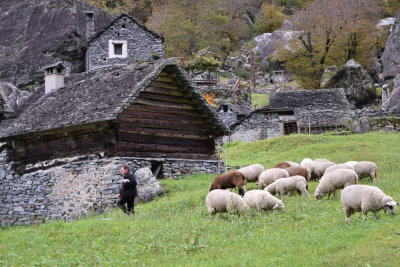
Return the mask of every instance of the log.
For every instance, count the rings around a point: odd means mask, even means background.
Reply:
[[[170,103],[157,101],[140,98],[136,98],[133,103],[141,104],[146,105],[154,106],[159,107],[164,107],[177,108],[181,109],[194,110],[195,108],[194,106],[185,104],[174,103]]]
[[[150,119],[130,118],[122,117],[118,120],[119,124],[119,128],[123,128],[127,125],[139,127],[151,128],[172,129],[190,130],[207,131],[208,129],[203,125],[194,124],[189,121],[190,122],[182,122],[170,121]]]
[[[156,87],[147,87],[142,91],[144,92],[148,92],[165,95],[174,96],[189,96],[186,94],[185,94],[182,92],[177,90],[173,90],[164,88]],[[191,94],[189,95],[190,96],[191,96]]]
[[[177,87],[178,82],[176,81],[173,83],[171,83],[163,82],[155,81],[154,80],[150,82],[149,86],[154,87],[159,87],[171,89],[181,89],[179,90],[185,89],[178,86]]]
[[[130,142],[120,141],[117,146],[118,147],[118,151],[124,151],[147,152],[155,152],[160,153],[158,152],[169,153],[189,153],[210,154],[215,152],[206,147],[192,147],[184,146],[186,147],[180,146],[163,145],[153,144],[145,144]]]
[[[215,155],[206,154],[190,153],[191,154],[183,153],[163,153],[147,152],[143,152],[121,151],[117,151],[117,152],[110,154],[106,155],[109,156],[115,156],[132,157],[153,158],[160,158],[183,159],[204,160],[214,160],[216,159]]]
[[[200,103],[200,102],[195,100],[182,97],[171,96],[156,94],[148,92],[141,92],[138,97],[139,98],[147,99],[152,100],[170,103],[179,103],[196,105]]]
[[[164,82],[171,83],[175,81],[171,78],[172,77],[167,76],[158,76],[157,78],[152,81]]]
[[[208,117],[208,115],[206,114],[202,114],[198,111],[194,110],[186,110],[178,108],[168,107],[155,107],[147,105],[137,104],[132,104],[126,109],[131,110],[158,113],[175,114],[193,117]]]
[[[143,112],[129,110],[125,110],[117,117],[120,118],[134,118],[153,119],[157,120],[174,121],[179,121],[188,123],[201,124],[212,123],[211,120],[208,120],[200,118],[196,118],[185,116],[170,114],[155,113]]]
[[[181,146],[204,147],[213,147],[214,143],[213,139],[200,140],[184,138],[168,137],[157,137],[145,135],[133,134],[128,133],[120,132],[118,137],[119,141],[130,142],[145,144],[158,144],[162,145]]]
[[[119,129],[119,133],[132,134],[138,134],[151,136],[158,137],[156,136],[164,137],[168,137],[185,138],[199,140],[205,140],[209,139],[209,137],[210,133],[206,132],[202,132],[185,130],[162,129],[158,129],[146,128],[130,126],[124,126],[123,128]]]

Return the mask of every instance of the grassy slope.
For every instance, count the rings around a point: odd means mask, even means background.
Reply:
[[[262,107],[263,107],[269,104],[269,94],[252,94],[252,105],[254,108],[254,105],[258,104]]]
[[[400,261],[400,227],[399,218],[381,214],[381,218],[377,221],[371,213],[364,223],[358,214],[353,215],[351,224],[346,224],[339,200],[310,201],[300,197],[292,197],[284,200],[287,209],[281,213],[265,213],[251,212],[241,217],[226,214],[218,215],[214,221],[209,218],[204,202],[209,186],[214,177],[210,175],[194,175],[178,181],[170,180],[161,181],[168,190],[168,196],[136,208],[137,214],[134,218],[123,215],[119,210],[69,223],[54,222],[33,226],[4,228],[0,230],[0,266],[33,265],[114,265],[120,263],[143,265],[252,265],[276,264],[289,266],[314,265],[348,265],[396,266]],[[377,186],[400,201],[400,155],[398,151],[400,135],[392,134],[371,133],[362,135],[340,136],[291,136],[243,144],[238,144],[227,147],[230,164],[243,165],[257,162],[269,167],[283,160],[299,161],[305,157],[330,159],[337,162],[352,160],[373,160],[379,167]],[[310,193],[315,190],[317,183],[310,183]],[[199,240],[193,245],[197,235]],[[369,180],[362,183],[370,184]]]

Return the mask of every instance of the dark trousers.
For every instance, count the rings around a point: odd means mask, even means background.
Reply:
[[[120,194],[120,199],[117,204],[126,214],[134,214],[134,203],[135,193],[129,190]]]

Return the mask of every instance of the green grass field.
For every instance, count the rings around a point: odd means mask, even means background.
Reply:
[[[254,105],[259,104],[261,108],[262,107],[267,106],[269,103],[269,94],[252,94],[252,105],[254,109]]]
[[[161,180],[167,191],[167,195],[150,203],[136,206],[136,217],[127,217],[119,210],[111,210],[103,215],[93,214],[82,220],[67,223],[61,221],[21,227],[0,228],[0,266],[113,266],[118,264],[146,266],[268,266],[273,264],[284,266],[399,266],[400,260],[400,217],[385,215],[382,211],[378,220],[370,213],[366,222],[362,221],[360,213],[353,215],[351,224],[344,223],[345,216],[339,200],[310,200],[297,196],[287,197],[284,201],[286,208],[283,212],[263,212],[251,211],[240,217],[229,214],[218,214],[214,220],[209,217],[204,202],[214,175],[198,175],[187,176],[180,180]],[[228,152],[229,164],[240,166],[253,163],[261,163],[267,168],[283,160],[299,161],[305,157],[318,158],[327,158],[338,163],[353,160],[372,160],[379,166],[377,186],[396,200],[400,201],[400,135],[375,132],[362,135],[335,136],[323,135],[314,136],[294,135],[248,143],[231,143],[224,146]],[[317,182],[311,182],[309,187],[311,196],[317,186]],[[372,184],[367,179],[361,183]],[[250,189],[257,187],[251,183]]]

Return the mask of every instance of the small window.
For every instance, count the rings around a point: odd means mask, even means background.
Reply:
[[[124,24],[120,26],[122,26],[122,28],[126,28],[126,25]]]
[[[57,73],[61,73],[62,71],[62,69],[61,68],[57,68]]]
[[[122,50],[123,44],[114,44],[114,54],[117,55],[122,55]]]

